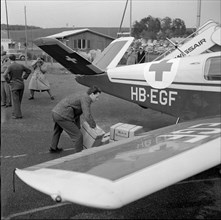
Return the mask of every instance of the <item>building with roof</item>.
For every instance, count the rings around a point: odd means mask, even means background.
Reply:
[[[82,50],[86,52],[87,52],[93,49],[98,50],[96,49],[102,50],[110,44],[115,38],[86,28],[84,29],[70,30],[47,36],[51,38],[55,38],[59,40],[69,47],[77,51]]]
[[[11,41],[13,40],[9,38],[8,39],[7,32],[3,30],[1,30],[1,51],[7,51],[9,49],[13,49],[15,46],[15,42]]]

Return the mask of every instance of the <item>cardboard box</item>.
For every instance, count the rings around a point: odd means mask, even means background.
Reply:
[[[94,147],[99,146],[102,144],[102,139],[105,133],[101,128],[99,128],[100,130],[98,134],[95,130],[96,129],[92,129],[86,121],[84,122],[83,123],[81,127],[81,131],[83,135],[83,145],[85,149],[86,147],[86,149]]]
[[[138,134],[143,132],[143,128],[144,127],[135,125],[122,123],[118,123],[112,126],[111,125],[110,132],[110,142],[111,140],[115,141],[132,137]]]

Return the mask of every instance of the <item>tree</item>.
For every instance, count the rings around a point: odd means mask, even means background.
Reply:
[[[148,16],[148,17],[141,19],[140,22],[135,21],[135,25],[134,23],[132,31],[132,36],[134,36],[136,38],[152,39],[156,39],[157,37],[157,33],[161,30],[161,26],[160,21],[158,18],[155,18],[151,16]]]
[[[154,40],[155,39],[163,39],[175,37],[182,37],[190,34],[186,28],[184,21],[178,18],[172,20],[170,17],[166,17],[162,19],[158,18],[155,18],[151,16],[149,16],[144,18],[139,21],[140,22],[136,21],[135,22],[132,29],[132,36],[133,36],[137,39],[141,38]]]
[[[9,25],[8,28],[9,26],[9,30],[25,30],[25,25]],[[27,26],[27,29],[41,29],[41,27],[33,26]],[[7,25],[5,24],[1,24],[1,30],[7,30]]]
[[[172,19],[170,17],[166,17],[162,19],[161,22],[161,30],[164,32],[169,29],[171,29],[172,25]]]
[[[142,31],[146,29],[146,27],[143,23],[135,21],[135,24],[133,25],[132,32],[132,37],[133,35],[136,39],[140,38]]]
[[[159,38],[162,39],[171,38],[173,36],[172,27],[172,19],[168,17],[166,17],[162,19],[161,22],[161,30],[158,34]]]
[[[173,20],[172,25],[172,29],[174,37],[179,37],[183,36],[186,32],[186,27],[184,21],[178,18],[177,18]]]

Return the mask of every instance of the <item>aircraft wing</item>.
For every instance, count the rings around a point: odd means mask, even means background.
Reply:
[[[34,41],[35,44],[58,62],[61,64],[67,69],[74,74],[89,75],[91,75],[100,74],[104,72],[103,70],[94,65],[86,59],[64,44],[58,40],[53,38],[43,37],[45,38],[39,38]]]
[[[17,176],[27,184],[37,190],[50,196],[56,201],[67,201],[97,208],[112,209],[118,208],[178,182],[215,166],[221,164],[221,125],[220,116],[217,117],[193,121],[186,122],[154,130],[132,138],[85,150],[81,152],[23,169],[16,169]]]

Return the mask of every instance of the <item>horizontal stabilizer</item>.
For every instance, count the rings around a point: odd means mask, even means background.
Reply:
[[[45,38],[39,38],[34,41],[35,44],[58,62],[64,66],[67,69],[74,74],[87,75],[91,75],[100,74],[104,72],[104,71],[94,65],[76,52],[71,49],[58,40],[57,39],[44,37]]]

